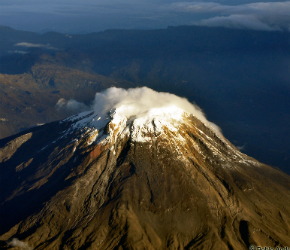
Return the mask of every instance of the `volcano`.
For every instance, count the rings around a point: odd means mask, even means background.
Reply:
[[[226,139],[215,125],[207,121],[200,109],[192,105],[186,100],[167,93],[158,93],[147,88],[125,90],[112,88],[104,92],[97,94],[94,109],[68,118],[62,121],[39,126],[0,141],[1,185],[0,213],[1,219],[0,232],[1,248],[30,249],[233,249],[247,249],[251,246],[283,247],[290,246],[290,177],[279,170],[266,165],[242,153]]]

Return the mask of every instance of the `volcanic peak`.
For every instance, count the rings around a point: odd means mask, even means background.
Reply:
[[[0,230],[0,243],[16,237],[37,249],[134,249],[248,249],[250,245],[268,245],[273,247],[289,245],[290,202],[290,180],[288,176],[241,153],[228,141],[213,129],[204,116],[198,117],[199,112],[190,112],[194,107],[186,100],[165,94],[157,95],[150,89],[124,90],[113,89],[105,93],[97,94],[94,110],[71,117],[59,123],[55,122],[38,128],[9,142],[0,149],[3,155],[4,162],[2,166],[1,184],[5,193],[2,197],[0,211],[3,215],[5,228]],[[152,94],[153,102],[147,95]]]
[[[163,134],[165,130],[178,135],[178,129],[185,121],[186,117],[190,117],[190,114],[175,106],[150,109],[147,113],[140,114],[139,116],[125,116],[124,110],[131,107],[125,106],[120,106],[122,107],[112,110],[108,114],[99,115],[94,111],[84,112],[78,115],[69,118],[64,121],[69,122],[74,122],[67,132],[71,133],[76,130],[84,129],[89,130],[90,138],[89,144],[94,142],[97,143],[103,140],[115,140],[119,136],[123,137],[128,136],[132,142],[145,142],[152,139],[153,135],[155,137]],[[96,137],[92,138],[93,134]]]
[[[178,131],[182,124],[188,123],[187,119],[191,116],[195,116],[205,125],[217,135],[222,137],[218,127],[214,124],[209,122],[199,108],[189,102],[185,98],[181,98],[169,93],[158,93],[146,87],[126,90],[113,87],[103,92],[96,94],[94,106],[94,111],[84,112],[78,115],[69,118],[63,121],[73,123],[68,132],[72,133],[73,131],[86,128],[87,132],[89,129],[89,145],[94,142],[98,144],[101,141],[116,141],[118,136],[122,137],[127,136],[134,142],[142,142],[151,141],[153,137],[161,136],[165,131],[169,131],[178,139],[183,139]]]

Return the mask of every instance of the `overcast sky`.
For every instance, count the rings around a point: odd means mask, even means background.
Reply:
[[[0,25],[6,25],[18,29],[35,31],[39,32],[47,30],[52,30],[70,33],[84,33],[103,30],[113,28],[124,28],[128,29],[147,28],[165,28],[171,25],[188,25],[219,26],[230,27],[242,29],[249,29],[273,31],[278,30],[285,30],[290,31],[290,1],[270,1],[256,2],[249,0],[219,0],[214,2],[205,0],[199,1],[148,0],[108,0],[104,1],[98,0],[0,0]]]

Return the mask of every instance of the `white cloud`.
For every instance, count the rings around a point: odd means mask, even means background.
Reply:
[[[18,43],[13,46],[29,47],[45,47],[45,45],[41,44],[36,44],[24,42],[20,42],[22,43]]]
[[[155,109],[175,110],[176,107],[194,115],[206,125],[212,127],[215,131],[220,132],[220,129],[214,124],[208,121],[205,116],[201,109],[197,106],[191,103],[185,98],[180,97],[173,94],[161,92],[157,92],[151,89],[146,87],[130,89],[124,89],[112,87],[100,93],[97,93],[95,97],[94,109],[96,113],[103,114],[115,109],[118,109],[118,115],[122,117],[126,116],[128,120],[131,117],[144,117],[153,115]]]
[[[199,13],[206,14],[215,14],[216,16],[193,23],[195,24],[205,26],[220,26],[230,28],[250,29],[271,31],[282,30],[289,30],[290,24],[290,0],[285,2],[261,2],[237,5],[223,5],[219,3],[209,2],[194,2],[172,3],[168,7],[172,11],[182,13],[191,13],[195,14]]]
[[[234,15],[219,17],[215,17],[207,19],[205,19],[199,22],[195,23],[201,26],[218,27],[236,28],[239,29],[250,29],[257,30],[272,31],[283,30],[277,25],[271,26],[263,22],[253,15],[242,15],[234,14]]]
[[[290,1],[270,2],[260,2],[244,4],[238,4],[243,1],[236,1],[232,3],[228,0],[218,0],[215,2],[210,2],[206,0],[187,2],[164,0],[152,1],[154,0],[110,0],[106,1],[96,0],[85,0],[81,2],[77,0],[50,1],[46,0],[41,1],[31,0],[10,0],[12,1],[3,0],[0,4],[0,15],[4,20],[9,20],[9,17],[3,18],[10,15],[13,21],[6,21],[11,25],[23,26],[22,29],[33,28],[39,30],[48,28],[62,32],[78,32],[82,32],[102,30],[110,28],[138,28],[142,27],[153,28],[167,27],[169,25],[173,25],[196,24],[212,26],[213,21],[218,21],[219,26],[250,29],[275,30],[289,30],[290,24]],[[207,23],[205,18],[210,19]],[[231,4],[222,4],[226,2]],[[244,20],[249,17],[248,21]],[[211,19],[215,17],[219,19]],[[36,22],[34,18],[38,18]]]
[[[85,105],[72,99],[68,101],[62,98],[56,104],[57,109],[62,112],[66,110],[71,111],[75,114],[83,111],[94,110],[97,115],[102,116],[115,110],[117,110],[117,116],[120,117],[132,118],[130,117],[149,119],[149,117],[153,117],[156,111],[162,109],[166,113],[175,118],[180,117],[180,109],[192,114],[209,127],[210,127],[220,134],[221,132],[220,128],[207,120],[205,115],[197,105],[191,103],[185,98],[180,97],[173,94],[162,92],[157,92],[147,87],[127,89],[112,87],[102,92],[96,93],[94,102],[91,107]],[[176,110],[176,114],[172,113]]]
[[[17,239],[18,238],[13,238],[11,241],[7,242],[8,245],[13,247],[17,247],[24,250],[32,250],[32,248],[26,243]]]
[[[168,5],[167,8],[172,11],[183,12],[202,13],[220,12],[228,8],[230,6],[224,6],[218,3],[210,2],[182,2],[180,3],[173,3]]]
[[[213,2],[191,2],[173,3],[167,6],[173,11],[185,12],[200,13],[211,13],[232,14],[237,14],[241,13],[246,14],[254,13],[259,14],[266,14],[264,13],[273,14],[284,14],[289,15],[290,11],[290,0],[285,2],[259,2],[246,4],[236,5],[223,5],[219,3]]]
[[[56,104],[56,108],[60,111],[63,112],[63,111],[67,111],[70,113],[77,113],[89,110],[90,108],[91,107],[84,105],[86,104],[77,101],[73,99],[67,100],[63,98],[60,98]]]
[[[57,49],[53,47],[48,44],[44,45],[46,44],[36,44],[25,42],[20,42],[22,43],[18,43],[13,46],[16,46],[30,48],[44,48],[53,50],[57,50]]]

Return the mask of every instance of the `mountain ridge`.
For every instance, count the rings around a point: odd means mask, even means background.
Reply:
[[[289,72],[288,68],[289,48],[289,33],[281,32],[267,32],[184,26],[158,30],[145,31],[135,30],[110,30],[98,33],[85,35],[72,35],[66,34],[41,36],[40,40],[19,35],[19,39],[10,40],[1,35],[4,43],[1,47],[5,52],[7,56],[0,58],[0,73],[5,74],[14,74],[11,78],[17,78],[21,83],[20,74],[31,72],[34,63],[45,64],[49,61],[57,67],[61,66],[94,74],[103,75],[116,82],[121,82],[122,87],[126,86],[123,82],[128,81],[137,86],[147,86],[159,91],[170,92],[183,96],[203,107],[208,116],[223,129],[225,135],[236,145],[241,147],[245,153],[253,156],[263,162],[277,166],[289,174],[289,144],[286,144],[290,129],[284,124],[289,124]],[[54,110],[47,115],[43,112],[24,117],[20,114],[21,118],[18,123],[10,123],[8,127],[9,117],[1,117],[0,123],[6,127],[1,129],[2,137],[18,132],[33,125],[64,118]],[[73,97],[79,94],[81,90],[75,90],[74,73],[70,78],[72,82],[71,91]],[[76,99],[88,104],[93,93],[82,92],[87,98]],[[25,106],[26,99],[19,96],[17,101],[22,99],[21,107]],[[10,108],[5,112],[7,116],[14,112]],[[54,109],[49,101],[45,108]],[[15,93],[7,93],[13,99]],[[83,77],[82,82],[88,80]],[[57,88],[50,91],[59,91]],[[10,44],[8,49],[6,42]],[[33,122],[29,121],[32,116]]]
[[[123,105],[114,104],[118,108],[108,113],[88,112],[77,115],[60,122],[56,122],[36,128],[11,141],[3,143],[0,150],[2,157],[0,182],[2,190],[6,190],[1,195],[1,216],[6,223],[1,225],[0,240],[5,241],[15,237],[36,249],[212,249],[247,249],[250,245],[275,247],[289,245],[290,203],[290,177],[239,152],[233,145],[194,115],[182,115],[179,121],[153,115],[153,119],[170,121],[174,126],[162,122],[161,130],[143,130],[133,122],[144,118],[144,112],[140,112],[141,116],[132,117],[130,112],[125,120],[117,118]],[[142,136],[148,139],[134,139],[134,131],[140,131]]]

